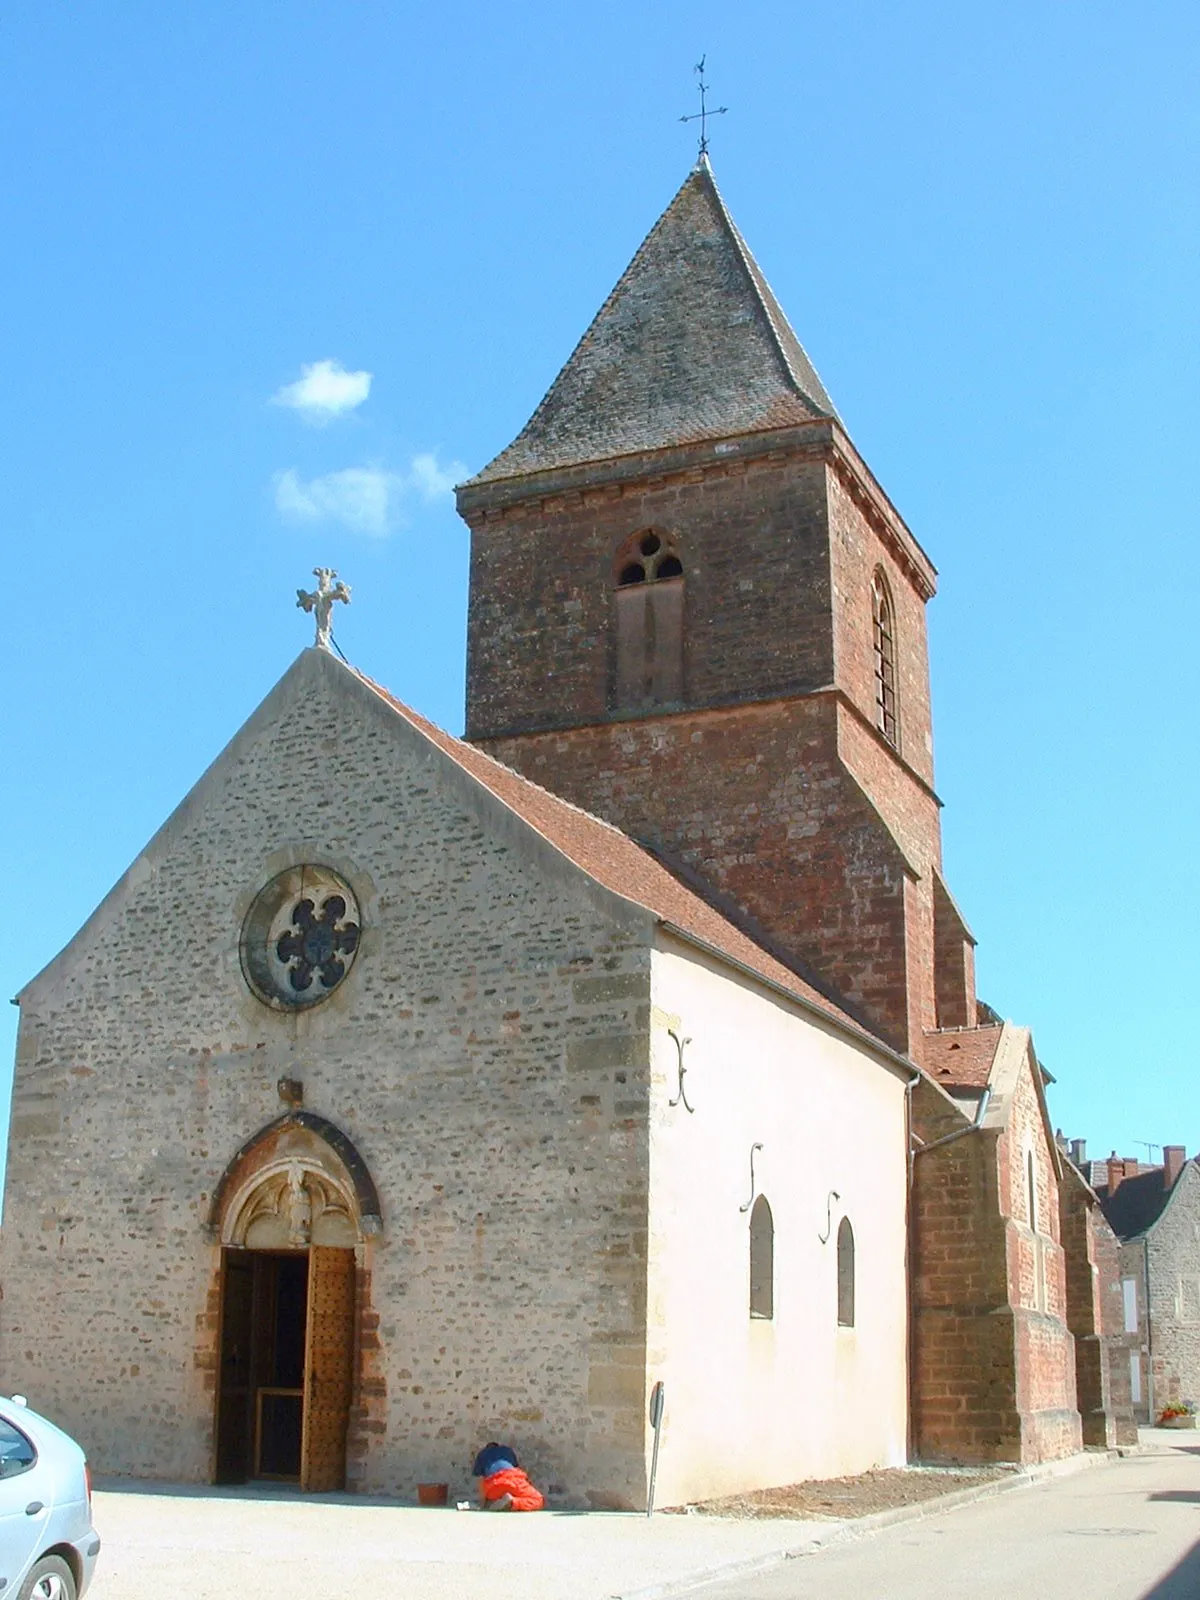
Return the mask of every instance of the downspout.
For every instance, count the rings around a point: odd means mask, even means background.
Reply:
[[[915,1328],[913,1310],[914,1263],[914,1216],[913,1197],[914,1155],[912,1119],[912,1095],[920,1075],[915,1074],[905,1082],[904,1098],[905,1116],[906,1166],[906,1374],[909,1401],[906,1407],[906,1462],[911,1462],[913,1455],[913,1388]]]
[[[985,1086],[973,1122],[927,1144],[914,1144],[915,1136],[912,1129],[912,1092],[921,1075],[916,1073],[907,1083],[905,1090],[906,1120],[908,1135],[908,1190],[906,1198],[908,1292],[907,1299],[907,1328],[906,1353],[909,1394],[906,1451],[908,1461],[913,1461],[913,1434],[915,1370],[914,1359],[915,1337],[914,1293],[915,1271],[915,1213],[913,1202],[915,1159],[919,1155],[948,1144],[980,1128],[991,1096],[990,1086]]]
[[[990,1086],[986,1086],[983,1090],[974,1120],[969,1124],[927,1144],[922,1144],[913,1151],[913,1158],[946,1145],[973,1132],[978,1131],[982,1124],[992,1093]]]

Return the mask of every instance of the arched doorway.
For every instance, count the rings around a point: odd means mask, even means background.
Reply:
[[[295,1111],[262,1131],[231,1161],[214,1200],[212,1223],[221,1245],[221,1303],[214,1474],[219,1484],[273,1479],[317,1492],[344,1487],[347,1431],[355,1383],[358,1267],[365,1235],[379,1230],[378,1202],[364,1167],[344,1135],[311,1114]]]

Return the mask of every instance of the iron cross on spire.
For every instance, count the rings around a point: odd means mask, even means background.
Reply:
[[[700,120],[701,126],[698,153],[700,159],[706,158],[708,149],[708,143],[706,127],[708,117],[725,114],[728,108],[723,106],[709,110],[706,104],[706,96],[709,86],[704,82],[705,58],[703,55],[700,61],[693,69],[699,80],[698,87],[700,98],[700,112],[680,117],[680,122],[687,123],[694,120]]]
[[[315,612],[316,630],[315,645],[327,650],[331,647],[333,605],[335,601],[349,603],[351,599],[350,587],[338,579],[335,569],[313,569],[313,574],[319,580],[316,592],[307,592],[297,589],[297,607],[303,609],[306,613]]]

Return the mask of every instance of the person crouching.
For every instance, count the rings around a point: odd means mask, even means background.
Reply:
[[[490,1441],[478,1454],[472,1468],[473,1474],[480,1479],[480,1491],[484,1509],[490,1511],[535,1511],[543,1509],[545,1503],[543,1495],[535,1488],[518,1462],[515,1450],[509,1446]]]

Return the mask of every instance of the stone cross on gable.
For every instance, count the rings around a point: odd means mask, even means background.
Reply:
[[[333,569],[320,568],[312,571],[318,582],[317,589],[313,592],[297,591],[297,607],[307,612],[315,612],[316,632],[315,643],[317,647],[329,650],[331,644],[333,603],[337,600],[348,604],[352,598],[349,586],[337,579],[337,572]]]

